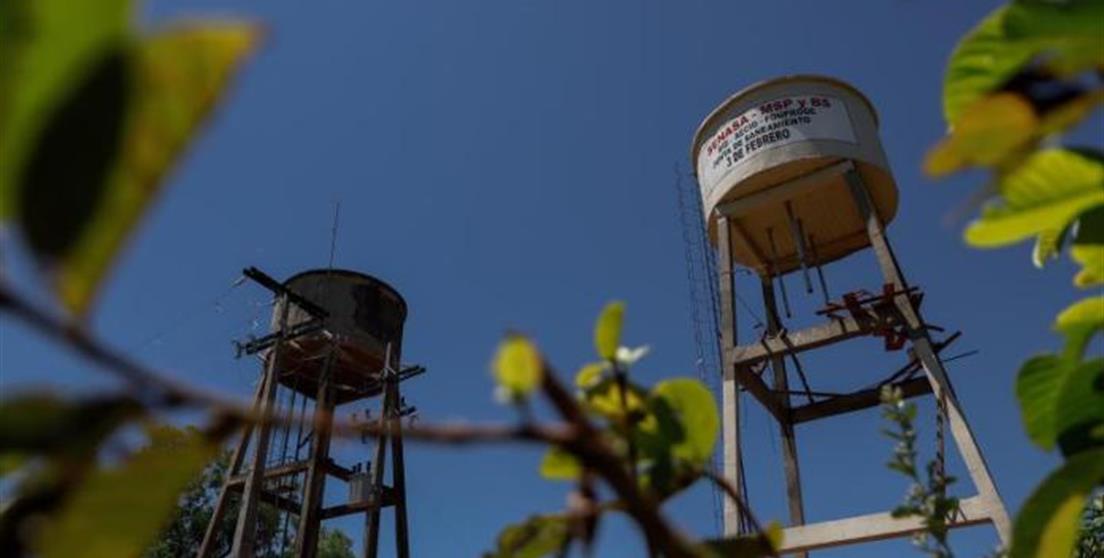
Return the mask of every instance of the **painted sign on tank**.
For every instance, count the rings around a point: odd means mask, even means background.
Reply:
[[[716,187],[725,176],[759,153],[775,147],[808,140],[833,140],[855,143],[856,139],[844,102],[837,97],[821,95],[803,95],[776,98],[760,104],[722,123],[714,133],[701,145],[697,161],[697,170],[703,200],[708,208],[713,201]]]

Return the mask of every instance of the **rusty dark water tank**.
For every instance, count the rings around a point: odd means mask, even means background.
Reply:
[[[321,307],[330,314],[322,320],[322,330],[295,338],[287,343],[280,356],[278,376],[280,383],[309,397],[316,397],[320,378],[331,350],[335,351],[330,371],[337,404],[377,395],[381,389],[380,376],[389,355],[391,368],[397,369],[400,363],[404,323],[407,315],[407,304],[398,291],[380,279],[355,271],[336,269],[316,269],[299,273],[283,282],[288,289]],[[288,313],[288,327],[292,328],[310,321],[312,316],[292,303]],[[278,330],[283,303],[278,303],[272,312],[272,331]]]

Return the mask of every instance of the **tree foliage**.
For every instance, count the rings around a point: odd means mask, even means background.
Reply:
[[[981,248],[994,248],[1034,240],[1033,263],[1040,268],[1066,251],[1081,268],[1072,281],[1077,288],[1097,289],[1104,284],[1104,155],[1099,146],[1061,147],[1062,134],[1083,121],[1104,103],[1104,0],[1037,1],[1016,0],[990,14],[961,40],[948,62],[943,97],[948,135],[928,153],[924,168],[937,178],[972,166],[990,169],[986,204],[965,233],[966,243]],[[1035,489],[1016,517],[1010,554],[1012,558],[1068,557],[1078,543],[1078,519],[1104,477],[1104,359],[1087,356],[1089,341],[1104,329],[1104,296],[1097,293],[1070,305],[1057,316],[1053,328],[1065,338],[1062,350],[1033,356],[1023,364],[1015,385],[1025,429],[1032,441],[1045,451],[1059,450],[1066,460]]]

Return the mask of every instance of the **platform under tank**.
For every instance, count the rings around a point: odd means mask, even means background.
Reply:
[[[319,385],[331,348],[335,351],[330,370],[330,384],[334,389],[335,404],[340,404],[379,394],[382,388],[380,376],[389,353],[391,368],[397,370],[400,364],[404,321],[407,315],[407,306],[401,295],[391,286],[375,277],[354,271],[334,269],[319,269],[302,272],[286,280],[284,284],[289,290],[324,309],[329,315],[322,320],[322,329],[286,342],[278,360],[278,376],[280,384],[312,398],[317,397]],[[306,311],[292,304],[288,312],[288,330],[314,319]],[[273,311],[271,330],[278,331],[283,304],[278,302]]]
[[[864,222],[854,202],[843,174],[830,172],[841,163],[852,166],[864,184],[883,223],[891,222],[897,210],[898,192],[879,138],[877,114],[869,100],[854,87],[837,79],[812,75],[795,75],[765,81],[749,86],[729,98],[704,119],[694,138],[690,154],[699,183],[710,241],[716,243],[717,209],[722,207],[749,206],[729,220],[733,235],[733,260],[765,276],[780,275],[802,266],[789,213],[800,223],[807,245],[805,264],[828,263],[870,246]],[[802,177],[815,177],[814,183],[790,194],[783,186]]]

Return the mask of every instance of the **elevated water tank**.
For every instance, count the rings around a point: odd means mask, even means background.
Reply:
[[[406,302],[396,290],[381,280],[358,272],[334,269],[319,269],[298,273],[284,282],[285,287],[325,310],[329,315],[321,321],[321,329],[298,337],[286,343],[280,355],[278,376],[280,383],[309,397],[315,397],[330,349],[336,350],[330,372],[338,404],[378,394],[382,388],[380,377],[390,345],[390,366],[395,369],[399,368],[404,324],[407,313]],[[314,318],[293,303],[288,312],[288,330],[307,325]],[[278,330],[282,308],[278,303],[272,315],[272,331]]]
[[[741,206],[730,202],[747,200],[747,211],[732,214],[733,260],[764,275],[779,275],[801,266],[792,223],[798,222],[806,245],[806,264],[827,263],[869,246],[864,224],[856,208],[843,175],[826,171],[841,162],[849,161],[864,182],[884,223],[891,221],[897,211],[897,189],[879,139],[877,115],[869,100],[852,86],[830,77],[799,75],[759,82],[733,95],[706,117],[695,134],[691,155],[698,180],[711,242],[716,242],[716,208]],[[794,193],[779,187],[787,183],[810,175],[813,180]]]

